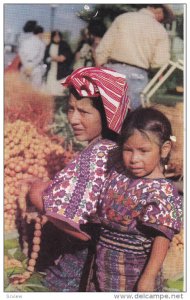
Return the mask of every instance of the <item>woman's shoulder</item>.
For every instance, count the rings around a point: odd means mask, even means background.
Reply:
[[[110,169],[111,167],[117,159],[117,158],[119,154],[118,147],[116,143],[110,140],[102,139],[96,139],[98,140],[94,141],[91,143],[80,153],[79,158],[79,159],[86,160],[90,160],[92,164],[93,163],[99,163],[99,167],[104,165],[106,164],[106,168]]]
[[[90,143],[83,151],[84,152],[91,150],[94,152],[95,151],[100,151],[98,150],[104,151],[106,152],[111,150],[113,149],[117,149],[118,147],[116,143],[116,142],[106,139],[96,139],[96,140]]]

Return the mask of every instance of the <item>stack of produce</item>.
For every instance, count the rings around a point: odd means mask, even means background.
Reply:
[[[174,107],[162,105],[161,104],[155,105],[155,109],[156,108],[161,111],[167,116],[170,121],[172,125],[173,134],[176,138],[176,142],[173,142],[172,146],[172,150],[170,160],[168,165],[167,172],[168,177],[179,176],[183,176],[183,149],[184,141],[183,143],[184,134],[183,136],[184,127],[183,110],[184,108],[183,103],[179,103],[174,106]]]
[[[5,136],[4,141],[5,149],[4,163],[5,171],[5,198],[4,202],[5,216],[5,231],[10,231],[16,228],[16,219],[18,215],[18,202],[21,180],[27,179],[27,178],[32,176],[47,180],[53,176],[55,172],[61,170],[64,166],[64,150],[62,146],[55,143],[47,136],[38,133],[35,127],[30,122],[26,122],[19,120],[12,123],[5,123]],[[27,205],[21,202],[21,196],[19,202],[21,208]],[[27,201],[24,197],[22,200]]]
[[[55,106],[53,97],[34,89],[29,83],[23,82],[18,72],[9,72],[5,74],[4,85],[4,93],[5,115],[5,121],[12,122],[17,120],[28,121],[32,123],[38,130],[43,132],[48,130],[48,126],[53,123],[54,115],[54,106]]]
[[[48,181],[72,159],[75,153],[70,145],[65,150],[63,137],[54,136],[47,130],[53,121],[54,109],[53,99],[49,96],[35,90],[29,85],[23,82],[16,73],[7,73],[5,77],[5,116],[4,139],[4,218],[5,240],[6,242],[15,231],[19,241],[21,241],[22,252],[27,257],[29,252],[28,245],[26,228],[28,222],[34,221],[34,232],[33,243],[30,256],[27,260],[27,264],[23,263],[23,269],[18,266],[14,266],[15,270],[20,269],[21,272],[9,272],[12,263],[16,263],[15,258],[8,253],[5,257],[5,266],[7,271],[9,283],[16,285],[22,284],[32,276],[40,249],[41,237],[41,230],[47,219],[46,217],[38,214],[32,206],[29,200],[28,194],[30,187],[27,183],[27,179],[33,177]]]

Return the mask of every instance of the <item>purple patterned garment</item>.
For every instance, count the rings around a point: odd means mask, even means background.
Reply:
[[[88,217],[96,212],[97,204],[99,197],[101,188],[108,172],[108,154],[111,160],[110,154],[112,150],[117,148],[116,144],[110,140],[102,139],[96,139],[76,157],[73,161],[69,163],[67,167],[56,175],[51,185],[45,190],[43,197],[46,215],[67,222],[80,231],[80,224],[84,224],[88,222]]]
[[[155,235],[164,234],[167,238],[171,240],[174,234],[179,232],[182,220],[182,200],[172,182],[164,178],[157,179],[139,178],[130,178],[126,176],[126,172],[121,166],[111,171],[104,184],[100,199],[99,214],[102,226],[100,238],[97,247],[97,253],[96,264],[97,270],[96,274],[99,285],[99,289],[106,292],[110,291],[114,292],[123,291],[135,291],[137,283],[149,256],[153,240]],[[157,291],[162,291],[162,287],[159,274],[158,278],[159,286],[155,287]]]

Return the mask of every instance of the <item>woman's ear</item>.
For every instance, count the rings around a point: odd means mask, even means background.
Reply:
[[[161,150],[161,158],[167,158],[167,157],[169,154],[171,150],[172,145],[171,141],[167,141],[162,145]]]

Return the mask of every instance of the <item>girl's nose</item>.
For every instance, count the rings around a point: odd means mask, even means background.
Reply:
[[[133,164],[137,162],[138,162],[139,157],[138,159],[138,153],[137,152],[133,152],[131,156],[131,163],[133,163]]]

